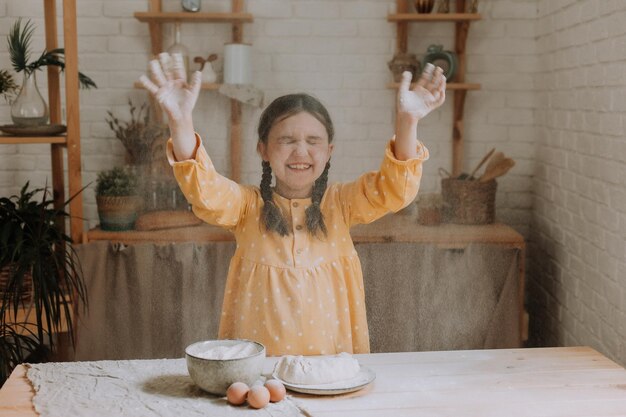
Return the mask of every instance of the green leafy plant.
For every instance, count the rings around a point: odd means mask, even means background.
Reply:
[[[57,48],[50,51],[44,50],[40,56],[31,62],[31,50],[30,52],[32,38],[35,28],[29,19],[23,26],[21,18],[14,23],[9,32],[8,39],[8,48],[11,61],[14,70],[19,73],[23,71],[28,75],[41,68],[48,65],[60,67],[64,71],[65,65],[64,48]],[[98,88],[92,79],[80,72],[78,74],[80,85],[85,88]]]
[[[96,196],[130,196],[137,195],[138,191],[138,180],[136,175],[128,168],[117,167],[110,170],[99,172],[96,182]]]
[[[36,352],[45,350],[44,346],[37,340],[37,336],[25,323],[12,323],[3,321],[0,325],[0,387],[4,382],[16,366],[32,357]]]
[[[155,124],[151,122],[149,108],[145,102],[138,109],[129,99],[130,115],[130,121],[120,121],[111,111],[107,111],[108,116],[105,120],[117,138],[121,141],[129,156],[129,163],[136,164],[149,163],[152,159],[154,144],[165,137],[168,133],[167,126]]]
[[[27,182],[18,195],[0,198],[0,270],[7,276],[0,290],[0,377],[0,381],[7,377],[11,369],[31,354],[48,346],[54,351],[54,334],[66,329],[73,343],[75,342],[71,309],[81,303],[86,306],[87,300],[81,267],[70,239],[57,225],[70,215],[63,210],[54,208],[54,202],[46,188],[30,189]],[[19,310],[30,310],[35,316],[26,323],[19,321]],[[30,297],[24,298],[25,291],[30,291]],[[77,195],[64,202],[64,207]],[[41,199],[35,196],[41,193]]]
[[[18,87],[13,78],[11,74],[6,70],[0,70],[0,94],[6,101],[10,101],[17,91]]]

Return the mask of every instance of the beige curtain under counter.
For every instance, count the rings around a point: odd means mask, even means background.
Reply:
[[[520,347],[520,249],[504,244],[470,243],[463,249],[446,249],[439,243],[401,242],[365,242],[356,244],[363,268],[371,346],[372,352],[412,351]],[[88,288],[89,308],[79,321],[76,360],[171,358],[183,356],[185,346],[195,341],[217,337],[224,287],[229,262],[236,245],[231,241],[162,244],[140,243],[128,246],[102,240],[77,246]]]

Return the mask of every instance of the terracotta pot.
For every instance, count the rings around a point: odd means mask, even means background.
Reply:
[[[418,212],[418,223],[427,226],[431,226],[440,225],[442,216],[441,209],[443,203],[441,194],[435,193],[426,193],[424,194],[418,194],[417,202]]]
[[[96,196],[98,211],[100,222],[100,229],[108,231],[116,231],[133,230],[135,222],[142,205],[142,199],[137,196]]]
[[[429,226],[435,226],[441,224],[441,211],[439,207],[420,207],[418,213],[418,223],[422,225]]]

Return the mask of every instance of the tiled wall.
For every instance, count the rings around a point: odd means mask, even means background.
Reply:
[[[540,60],[540,70],[535,79],[536,86],[537,168],[533,183],[534,199],[528,294],[533,342],[540,345],[590,345],[624,365],[626,361],[626,143],[625,135],[626,79],[626,1],[559,1],[545,0],[538,2],[539,10],[536,27],[537,37],[537,55]]]

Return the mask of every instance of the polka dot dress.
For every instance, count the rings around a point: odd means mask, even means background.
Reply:
[[[284,237],[266,230],[259,220],[263,203],[258,187],[239,185],[217,173],[198,137],[196,158],[184,161],[176,161],[170,139],[167,149],[168,158],[181,189],[191,204],[196,215],[208,223],[229,228],[236,236],[237,248],[231,261],[226,285],[219,331],[219,338],[243,338],[259,341],[266,346],[268,355],[298,354],[303,355],[335,354],[340,352],[369,353],[369,340],[361,265],[349,233],[351,225],[371,222],[390,212],[399,210],[415,198],[421,176],[421,162],[428,158],[428,150],[420,144],[419,157],[406,161],[396,160],[393,155],[393,140],[389,142],[380,171],[366,173],[354,182],[330,185],[324,194],[321,207],[328,233],[326,237],[313,237],[306,231],[305,212],[312,199],[286,199],[274,193],[274,200],[290,223],[291,234]]]

